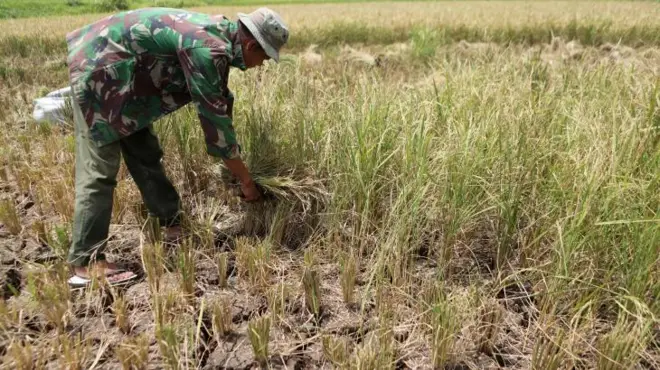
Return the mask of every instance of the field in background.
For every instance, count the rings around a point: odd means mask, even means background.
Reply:
[[[159,7],[186,8],[206,6],[255,5],[271,5],[313,3],[350,3],[361,2],[365,0],[336,0],[330,1],[308,0],[185,0],[4,0],[0,5],[0,19],[15,18],[43,17],[61,15],[77,15],[108,12],[147,7]],[[378,0],[383,2],[388,0]]]
[[[491,37],[499,32],[508,31],[510,37],[522,33],[532,37],[541,33],[547,43],[548,32],[553,31],[557,37],[564,30],[573,32],[572,36],[597,41],[609,36],[615,42],[620,37],[638,37],[643,40],[629,40],[633,42],[660,43],[660,37],[654,32],[658,26],[659,6],[653,2],[635,2],[513,1],[440,1],[436,2],[411,2],[330,4],[279,5],[273,8],[287,15],[286,19],[292,30],[292,38],[302,41],[312,37],[343,37],[332,33],[342,34],[347,38],[366,37],[363,41],[386,42],[385,37],[407,38],[409,29],[431,27],[448,32],[464,31],[463,37]],[[80,16],[57,16],[34,22],[29,19],[14,19],[0,20],[3,31],[0,36],[6,38],[16,37],[61,38],[69,31],[103,17],[103,14],[89,14]],[[196,8],[191,9],[235,17],[237,12],[249,12],[257,6],[233,6]],[[360,33],[356,36],[347,31],[341,33],[328,26],[337,25],[348,26],[385,31],[386,36]],[[318,30],[317,35],[307,35],[309,29]],[[391,36],[395,30],[401,35]]]
[[[73,208],[73,136],[69,125],[36,125],[31,117],[33,99],[67,84],[63,34],[100,17],[91,15],[0,21],[0,160],[4,168],[0,173],[0,354],[4,367],[26,369],[39,364],[66,368],[164,368],[248,368],[266,363],[276,368],[645,369],[660,368],[660,135],[660,5],[648,2],[475,2],[294,5],[274,6],[291,25],[292,39],[281,64],[243,73],[233,70],[230,85],[236,96],[235,123],[247,162],[263,184],[280,191],[279,200],[246,207],[232,195],[216,162],[206,155],[195,111],[189,107],[155,124],[165,152],[165,166],[183,195],[190,238],[176,249],[163,247],[147,226],[137,189],[124,168],[119,173],[109,257],[143,271],[144,279],[127,289],[94,288],[82,293],[67,290],[65,260]],[[232,16],[251,6],[203,9]]]

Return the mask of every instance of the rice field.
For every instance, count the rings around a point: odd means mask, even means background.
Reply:
[[[221,164],[207,155],[195,109],[187,107],[154,124],[165,153],[164,165],[184,200],[186,239],[176,248],[164,246],[145,214],[140,195],[126,168],[120,170],[114,201],[108,256],[141,272],[141,280],[127,288],[111,288],[99,283],[84,291],[69,290],[65,256],[69,247],[74,194],[74,143],[71,123],[37,124],[32,117],[33,99],[68,85],[63,34],[102,16],[86,15],[0,20],[0,281],[0,360],[3,368],[243,369],[250,368],[317,369],[660,369],[660,6],[657,2],[459,1],[454,2],[315,4],[273,6],[291,26],[291,41],[280,63],[247,72],[232,71],[229,85],[235,95],[234,122],[249,167],[270,198],[259,204],[243,204]],[[195,8],[232,17],[251,6]]]

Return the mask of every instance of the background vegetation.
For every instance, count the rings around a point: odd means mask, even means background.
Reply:
[[[273,0],[269,1],[261,0],[24,0],[4,0],[0,5],[0,19],[11,18],[40,17],[58,15],[74,15],[111,12],[146,7],[163,7],[184,8],[210,6],[268,5],[295,4],[347,3],[364,2],[364,0],[336,0],[330,1],[308,0]],[[383,3],[388,0],[379,0]]]

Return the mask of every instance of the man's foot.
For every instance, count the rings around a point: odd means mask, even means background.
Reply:
[[[164,234],[164,240],[162,240],[166,243],[173,244],[177,244],[183,236],[183,230],[181,226],[177,225],[178,226],[174,226],[166,228]]]
[[[91,281],[92,277],[104,277],[107,282],[111,285],[123,283],[131,280],[137,277],[135,273],[121,268],[114,263],[112,263],[105,261],[100,261],[86,266],[76,266],[73,268],[74,272],[74,276],[69,279],[69,285],[76,287],[83,287],[88,285]]]
[[[111,273],[118,270],[118,266],[114,263],[109,262],[105,261],[99,261],[86,266],[75,266],[74,271],[75,275],[88,279],[92,278],[92,274],[104,274]]]

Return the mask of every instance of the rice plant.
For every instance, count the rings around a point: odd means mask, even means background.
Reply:
[[[146,369],[148,364],[149,344],[147,336],[143,334],[129,339],[121,344],[117,350],[117,356],[122,367],[122,369],[128,370],[129,369]]]
[[[51,271],[34,271],[29,274],[28,279],[28,290],[36,303],[40,307],[48,322],[56,328],[59,333],[63,333],[70,321],[71,309],[71,291],[66,281],[67,271],[63,265],[58,265]]]
[[[195,280],[196,276],[195,259],[195,251],[192,245],[192,241],[189,239],[183,241],[180,245],[178,253],[178,269],[181,276],[181,290],[186,295],[187,299],[192,300],[195,294]]]
[[[228,262],[228,254],[225,252],[223,252],[218,254],[216,258],[218,269],[218,286],[221,288],[227,288]]]
[[[236,242],[236,259],[239,276],[247,279],[252,290],[259,291],[264,289],[269,279],[271,268],[271,244],[269,240],[254,241],[255,244],[246,238],[239,238]]]
[[[626,315],[622,313],[613,329],[607,334],[601,338],[598,349],[598,368],[605,369],[631,368],[639,361],[640,353],[646,346],[649,339],[649,327],[635,318],[631,318],[630,321],[626,319]]]
[[[123,333],[128,334],[131,329],[131,325],[126,301],[124,296],[117,296],[112,305],[112,309],[115,316],[115,321],[117,326]]]
[[[268,291],[267,296],[268,307],[270,311],[272,319],[276,322],[282,320],[285,316],[289,303],[290,297],[292,293],[292,288],[288,285],[284,283],[279,283],[275,285]]]
[[[7,364],[13,368],[20,370],[24,370],[39,369],[43,368],[43,361],[39,359],[35,353],[32,345],[28,342],[21,342],[17,341],[10,344],[5,355],[5,360]]]
[[[263,368],[267,365],[269,356],[269,340],[271,321],[270,316],[263,316],[251,320],[248,325],[248,334],[255,358],[262,368]]]
[[[317,316],[320,314],[321,308],[321,299],[320,278],[315,265],[314,255],[312,251],[309,250],[305,252],[304,258],[303,279],[303,284],[305,295],[305,304],[307,309],[312,315]]]
[[[347,343],[345,339],[328,335],[323,337],[322,341],[323,351],[324,356],[335,366],[340,367],[345,366],[349,357],[349,351]]]
[[[563,347],[566,333],[561,329],[557,329],[557,334],[549,337],[550,333],[540,333],[540,334],[534,346],[531,363],[532,369],[545,370],[558,370],[562,364],[565,355]]]
[[[91,358],[91,353],[87,340],[83,339],[79,332],[77,335],[71,336],[64,334],[60,334],[57,338],[56,342],[58,346],[56,353],[58,353],[59,361],[59,365],[63,368],[75,370],[81,370],[87,368],[88,365]]]
[[[216,341],[220,342],[222,338],[233,332],[232,315],[229,303],[226,299],[219,299],[213,303],[211,307],[211,317],[212,329],[216,339]]]
[[[342,293],[344,301],[347,305],[353,303],[354,291],[357,269],[357,262],[354,255],[354,252],[351,251],[341,262],[341,267],[340,274]]]
[[[2,200],[0,203],[0,221],[4,226],[10,233],[15,235],[20,233],[22,229],[21,222],[17,211],[13,201],[11,200]]]

